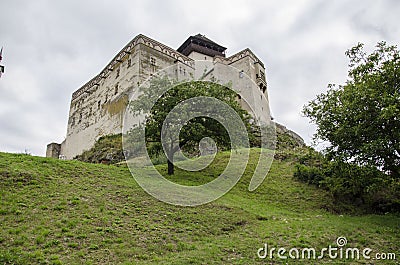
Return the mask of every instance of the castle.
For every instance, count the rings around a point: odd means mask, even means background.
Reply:
[[[203,35],[199,34],[190,37],[176,50],[169,47],[144,35],[140,34],[127,44],[98,75],[93,78],[72,94],[66,138],[61,144],[51,143],[47,145],[46,156],[56,158],[71,159],[92,147],[96,141],[102,136],[121,133],[124,114],[130,95],[135,92],[142,83],[158,71],[171,66],[175,66],[178,75],[184,76],[195,70],[195,60],[201,60],[209,61],[215,64],[222,64],[232,66],[238,69],[241,74],[245,74],[258,86],[260,95],[268,102],[267,87],[264,64],[254,54],[251,50],[247,48],[229,57],[225,55],[226,48],[214,42]],[[269,106],[261,106],[258,111],[265,111],[270,120]],[[244,108],[247,106],[238,99]]]

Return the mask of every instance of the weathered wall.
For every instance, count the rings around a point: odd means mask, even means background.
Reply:
[[[255,112],[260,118],[259,114],[263,113],[262,117],[265,117],[260,122],[267,123],[271,122],[270,114],[268,94],[266,89],[265,70],[262,63],[247,49],[239,53],[225,59],[219,57],[216,61],[220,63],[229,65],[237,69],[237,75],[234,80],[238,82],[241,90],[242,98],[239,98],[239,102],[243,108],[250,113]],[[217,76],[224,77],[228,75],[225,71],[227,70],[230,72],[232,71],[224,67],[220,67],[219,71],[215,73]],[[246,75],[249,78],[254,82],[250,85],[247,81]],[[249,99],[248,102],[244,102],[244,98]]]
[[[46,153],[46,157],[59,158],[61,149],[61,145],[57,143],[51,143],[47,145]]]
[[[191,52],[188,56],[188,57],[193,59],[194,60],[202,60],[213,61],[213,57],[209,56],[210,55],[205,55],[198,52],[192,51],[194,52]]]
[[[139,80],[139,72],[140,64],[139,60],[140,56],[140,50],[135,46],[128,55],[102,80],[98,86],[94,86],[87,92],[72,100],[70,110],[66,142],[64,147],[62,153],[67,159],[71,159],[75,156],[92,147],[96,140],[103,135],[116,134],[121,132],[122,119],[127,102],[127,98],[132,91],[137,88]]]
[[[194,63],[192,59],[214,61],[215,69],[219,69],[217,64],[230,65],[237,68],[252,79],[259,88],[256,93],[251,93],[252,105],[256,106],[255,112],[266,112],[268,122],[270,118],[269,108],[265,77],[265,70],[263,65],[248,48],[227,58],[217,56],[213,57],[194,52],[187,57],[168,47],[143,35],[138,35],[112,60],[100,74],[92,79],[81,88],[74,92],[70,107],[66,140],[60,146],[59,155],[64,158],[71,159],[85,150],[90,149],[98,138],[105,135],[121,133],[122,121],[129,96],[136,92],[141,84],[158,71],[172,66],[179,80],[188,79],[194,72]],[[48,146],[48,156],[54,156],[54,146]],[[249,110],[247,104],[238,99],[244,108]],[[222,69],[219,73],[212,73],[216,75],[225,75]],[[244,88],[242,93],[250,93],[249,89]]]
[[[66,142],[61,152],[67,159],[71,159],[85,150],[90,149],[98,138],[105,135],[116,134],[121,133],[124,111],[127,105],[130,95],[136,91],[141,83],[160,70],[175,64],[176,58],[161,51],[139,42],[119,63],[115,65],[112,71],[101,81],[99,85],[95,86],[71,101]],[[181,75],[186,76],[188,73],[187,68],[183,64],[179,69]]]

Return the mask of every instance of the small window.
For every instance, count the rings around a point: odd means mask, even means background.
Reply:
[[[82,119],[82,113],[80,113],[79,118],[78,124],[79,123],[81,123]]]
[[[98,101],[98,109],[100,109],[101,105],[101,101]]]
[[[150,58],[150,63],[152,72],[155,72],[156,70],[156,59],[153,57]]]
[[[118,78],[120,74],[120,69],[118,68],[116,72],[116,78]]]
[[[118,83],[115,87],[114,95],[117,95],[118,93],[118,88],[119,90],[118,85]]]
[[[131,58],[129,58],[127,62],[127,67],[128,69],[131,65]]]

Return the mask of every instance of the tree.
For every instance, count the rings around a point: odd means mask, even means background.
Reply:
[[[195,148],[202,139],[206,137],[212,138],[220,149],[224,149],[229,148],[231,144],[229,135],[222,124],[215,119],[204,116],[188,118],[188,113],[193,112],[192,106],[197,104],[195,101],[182,105],[178,112],[171,112],[176,106],[189,99],[207,97],[217,99],[225,103],[237,113],[246,126],[246,130],[250,128],[250,117],[248,113],[241,108],[236,99],[237,96],[235,92],[221,85],[215,83],[203,81],[193,81],[175,85],[171,81],[166,78],[154,78],[150,87],[142,90],[142,93],[135,101],[131,102],[131,109],[138,113],[148,108],[149,102],[157,90],[163,87],[170,87],[156,102],[152,107],[150,112],[146,116],[145,138],[150,155],[156,156],[163,152],[163,146],[166,153],[168,164],[168,175],[174,174],[173,158],[179,148]],[[219,112],[223,115],[230,115],[222,110],[218,104],[208,101],[208,104],[202,104],[202,114],[207,113],[211,114]],[[243,137],[248,138],[246,133]]]
[[[372,53],[368,55],[363,51],[363,44],[360,43],[346,52],[350,62],[349,66],[348,79],[345,85],[329,85],[327,92],[319,95],[304,107],[303,113],[317,125],[317,130],[314,137],[330,143],[326,150],[329,157],[345,161],[351,161],[360,165],[371,165],[383,170],[398,179],[400,175],[400,55],[396,46],[389,46],[384,42],[380,42]]]

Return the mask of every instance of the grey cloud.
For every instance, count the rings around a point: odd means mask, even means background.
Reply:
[[[308,143],[315,128],[300,113],[303,105],[325,90],[328,83],[344,83],[348,64],[343,52],[359,41],[366,43],[367,47],[373,47],[381,38],[395,44],[400,42],[400,38],[397,15],[400,11],[400,2],[395,0],[389,1],[358,0],[348,1],[251,1],[204,1],[200,2],[184,1],[77,1],[51,1],[47,0],[29,1],[14,0],[2,4],[0,46],[4,46],[4,62],[7,71],[0,80],[0,151],[22,152],[27,147],[33,154],[44,155],[45,145],[52,141],[62,141],[65,135],[71,94],[101,70],[123,46],[137,34],[142,33],[176,49],[190,35],[201,33],[227,47],[229,55],[249,46],[266,64],[269,94],[272,112],[276,120],[301,134]]]

